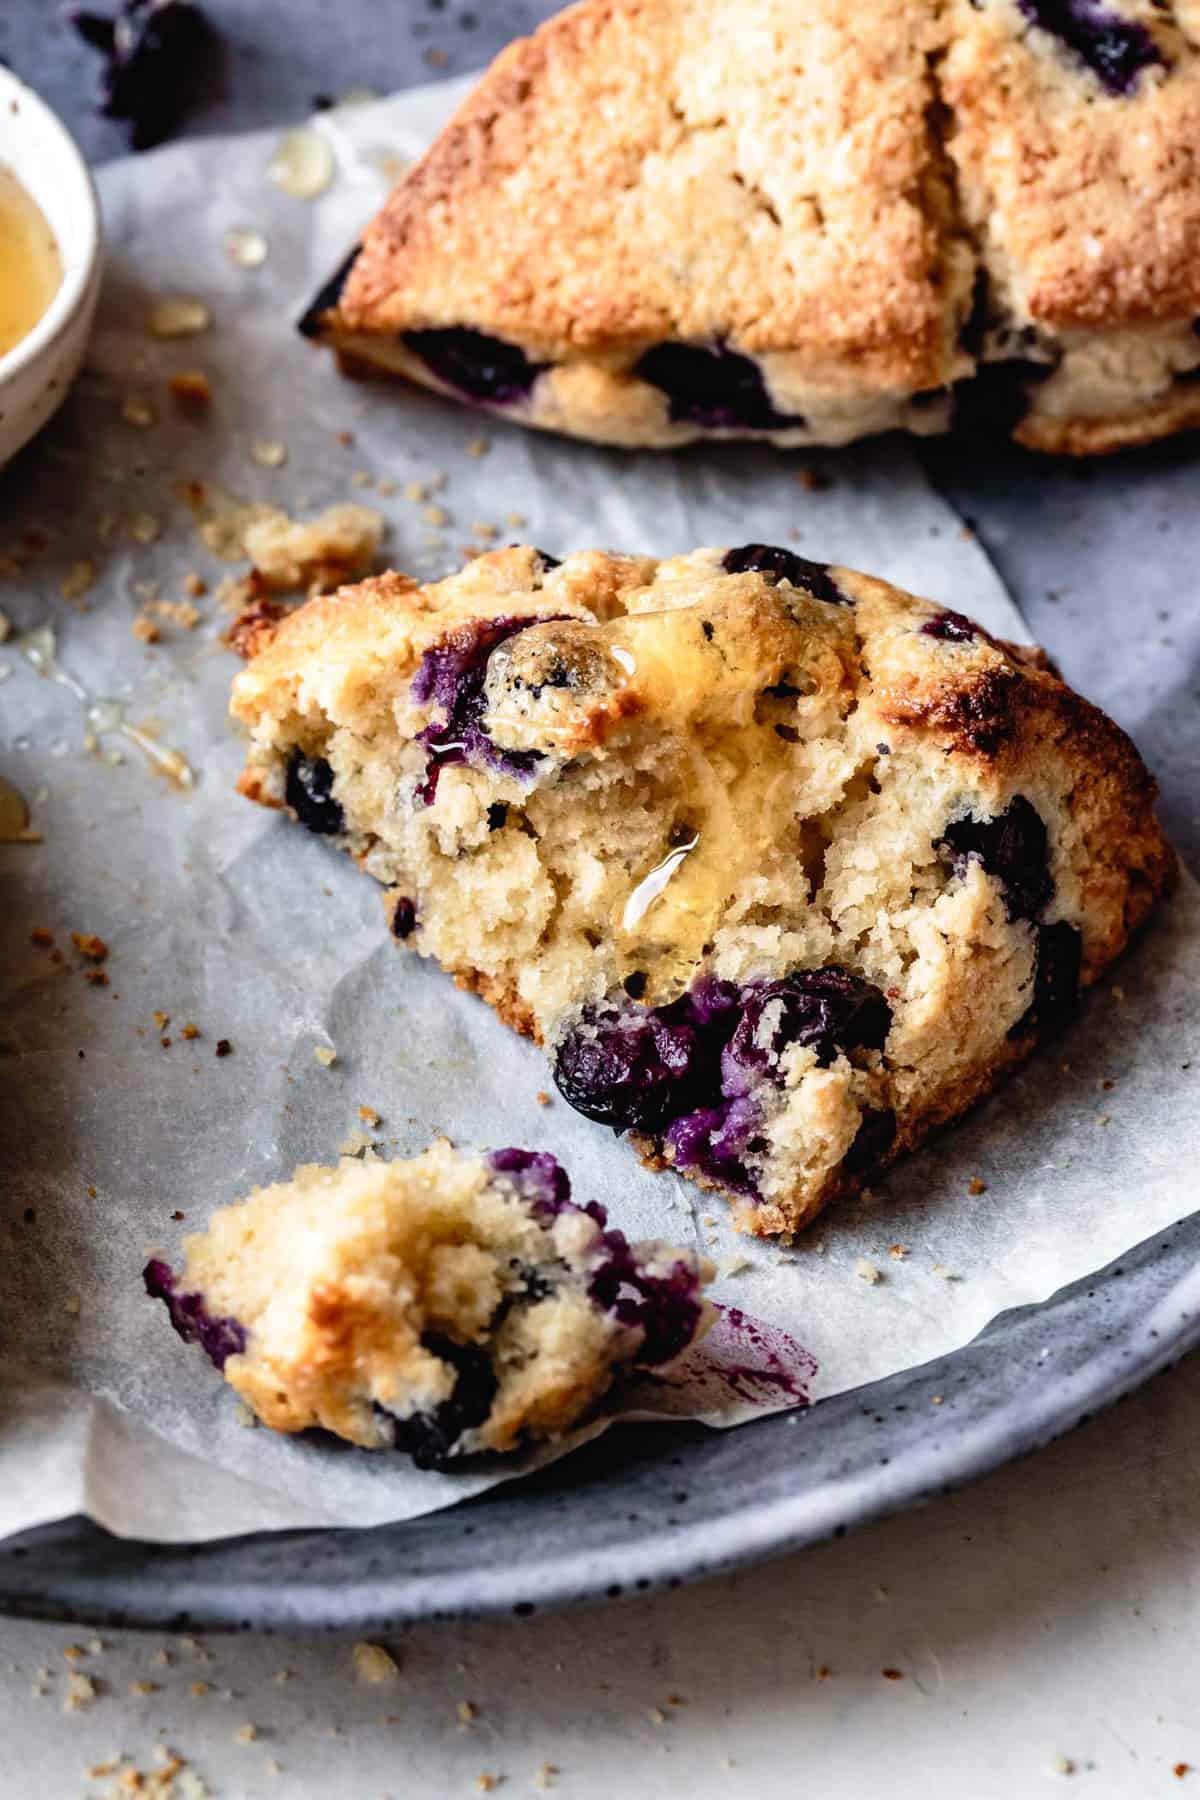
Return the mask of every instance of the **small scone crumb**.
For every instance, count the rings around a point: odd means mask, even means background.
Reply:
[[[398,1678],[400,1672],[399,1665],[391,1653],[381,1645],[364,1641],[354,1643],[352,1654],[356,1675],[359,1681],[369,1684],[381,1684],[393,1681]]]

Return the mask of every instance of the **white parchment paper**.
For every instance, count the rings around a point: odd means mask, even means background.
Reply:
[[[417,1474],[404,1460],[247,1428],[232,1395],[141,1292],[140,1269],[151,1247],[168,1253],[217,1206],[305,1160],[330,1160],[372,1107],[381,1154],[411,1154],[439,1130],[458,1142],[542,1146],[562,1157],[581,1197],[601,1199],[623,1230],[701,1244],[723,1270],[716,1296],[797,1338],[815,1360],[814,1396],[883,1376],[964,1343],[1001,1309],[1043,1298],[1191,1210],[1200,1140],[1187,1065],[1196,1056],[1200,907],[1190,879],[1071,1032],[966,1122],[789,1252],[735,1236],[718,1201],[640,1167],[629,1149],[561,1104],[538,1105],[548,1069],[479,1003],[386,940],[377,888],[322,843],[233,795],[241,752],[224,719],[232,664],[211,597],[195,632],[164,623],[156,646],[131,631],[148,583],[178,599],[189,571],[214,583],[222,571],[198,544],[179,484],[193,478],[301,512],[351,497],[379,507],[391,524],[386,559],[427,576],[456,565],[478,522],[557,553],[592,544],[670,554],[702,543],[791,542],[813,556],[856,564],[970,613],[1002,636],[1027,635],[983,554],[898,443],[818,459],[832,486],[802,485],[797,459],[741,448],[668,457],[618,455],[520,432],[406,390],[347,385],[292,331],[292,321],[384,195],[388,156],[417,154],[461,89],[457,83],[322,116],[338,176],[315,204],[286,197],[265,179],[276,134],[188,143],[101,172],[111,266],[89,369],[53,429],[0,479],[0,546],[18,550],[21,571],[0,576],[0,603],[18,631],[52,621],[64,669],[188,758],[196,784],[175,792],[135,748],[112,737],[86,753],[84,708],[67,688],[36,675],[11,641],[0,652],[0,771],[32,798],[41,845],[0,845],[0,1534],[82,1511],[118,1532],[177,1542],[290,1525],[378,1523],[449,1505],[497,1476]],[[151,342],[142,327],[149,300],[167,293],[203,297],[214,327],[181,343]],[[730,1423],[746,1411],[720,1384],[697,1382],[648,1402]],[[215,402],[207,425],[173,415],[165,380],[188,367],[208,372]],[[109,946],[108,987],[86,983],[70,932],[98,932]],[[222,248],[227,230],[261,230],[270,252],[260,269],[235,268]],[[282,466],[262,467],[251,446],[268,439],[286,447]],[[96,565],[87,594],[64,598],[80,559]],[[405,485],[445,476],[426,502],[405,499]],[[156,424],[129,423],[129,396],[148,400]],[[63,962],[30,942],[33,927],[53,931]]]

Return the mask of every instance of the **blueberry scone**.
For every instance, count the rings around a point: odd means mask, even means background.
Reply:
[[[363,1448],[400,1448],[426,1469],[474,1452],[500,1453],[559,1436],[593,1412],[623,1370],[668,1364],[704,1333],[716,1313],[702,1293],[712,1268],[693,1253],[658,1243],[629,1244],[597,1203],[574,1204],[567,1175],[551,1155],[518,1150],[460,1153],[441,1140],[415,1159],[302,1166],[291,1179],[216,1212],[205,1231],[187,1238],[181,1272],[156,1259],[144,1271],[147,1291],[166,1302],[175,1330],[199,1345],[263,1423],[288,1434],[319,1426]]]
[[[584,0],[507,49],[395,192],[301,321],[307,335],[334,347],[349,371],[384,370],[534,425],[612,444],[669,447],[702,437],[759,436],[786,446],[833,445],[894,428],[937,433],[965,409],[1038,449],[1085,454],[1150,441],[1200,421],[1200,15],[1193,0],[787,0]]]
[[[762,1234],[795,1232],[827,1203],[961,1112],[1048,1032],[1127,942],[1169,880],[1173,858],[1154,816],[1155,785],[1125,734],[1025,651],[996,642],[970,621],[857,572],[812,563],[785,549],[754,544],[664,560],[586,552],[559,562],[525,546],[487,554],[433,587],[389,574],[310,603],[268,631],[234,684],[232,709],[251,737],[241,790],[333,840],[387,887],[394,936],[442,965],[548,1050],[560,1092],[584,1114],[630,1134],[642,1152],[728,1194],[741,1225]]]

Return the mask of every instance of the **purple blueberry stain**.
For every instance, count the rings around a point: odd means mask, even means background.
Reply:
[[[527,399],[534,385],[549,364],[531,361],[518,346],[465,326],[405,332],[401,341],[444,385],[466,399],[479,404],[501,407],[515,405]]]
[[[167,1307],[172,1326],[184,1342],[199,1344],[217,1369],[223,1370],[228,1357],[245,1353],[248,1332],[236,1318],[215,1316],[209,1313],[204,1296],[198,1292],[182,1293],[178,1292],[178,1278],[165,1261],[155,1258],[148,1262],[143,1272],[146,1291],[151,1297],[162,1300]]]
[[[603,1258],[590,1277],[588,1290],[591,1300],[612,1314],[622,1325],[642,1331],[643,1341],[637,1353],[637,1362],[647,1367],[671,1361],[685,1349],[696,1334],[703,1302],[700,1279],[692,1266],[680,1258],[664,1273],[652,1273],[621,1231],[614,1230],[603,1233]]]
[[[1109,94],[1117,98],[1131,94],[1145,69],[1164,66],[1165,59],[1149,31],[1142,24],[1126,18],[1100,0],[1016,0],[1021,12],[1029,22],[1056,38],[1095,74]]]
[[[86,44],[105,58],[98,103],[101,115],[128,123],[131,147],[136,151],[149,149],[169,136],[182,114],[205,89],[216,84],[219,45],[216,34],[201,9],[187,0],[123,0],[110,16],[79,7],[68,8],[66,18]]]
[[[309,758],[296,750],[286,764],[285,797],[287,804],[309,831],[319,835],[340,835],[345,827],[343,809],[333,794],[334,772],[325,758]]]
[[[760,367],[750,358],[732,351],[720,340],[712,345],[666,342],[653,346],[640,357],[633,369],[634,376],[661,390],[667,397],[670,421],[694,424],[710,430],[764,431],[805,427],[804,417],[780,413],[771,402]]]
[[[724,572],[733,574],[752,571],[786,581],[814,598],[831,604],[848,605],[854,604],[833,579],[826,564],[810,560],[782,547],[760,544],[749,544],[727,550],[722,560]]]
[[[972,621],[962,613],[945,609],[924,620],[919,629],[921,634],[940,641],[962,643],[974,641],[979,634],[978,629]]]
[[[956,874],[963,878],[972,859],[978,861],[985,871],[997,879],[1003,889],[1008,920],[1036,921],[1055,891],[1048,867],[1048,832],[1038,812],[1026,798],[1018,794],[999,816],[981,819],[969,814],[950,821],[935,846],[951,863]]]
[[[552,621],[541,617],[505,617],[473,623],[455,632],[444,643],[424,653],[410,688],[413,701],[438,707],[443,715],[442,721],[424,728],[418,739],[428,750],[424,776],[417,790],[417,799],[426,806],[434,803],[441,771],[446,766],[469,763],[518,779],[528,778],[542,759],[539,751],[503,750],[494,743],[482,722],[486,706],[485,685],[489,658],[499,644],[534,625]]]

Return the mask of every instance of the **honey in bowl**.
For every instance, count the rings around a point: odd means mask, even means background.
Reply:
[[[27,336],[48,309],[62,281],[62,264],[52,230],[36,204],[10,171],[0,165],[0,357],[7,353]]]

